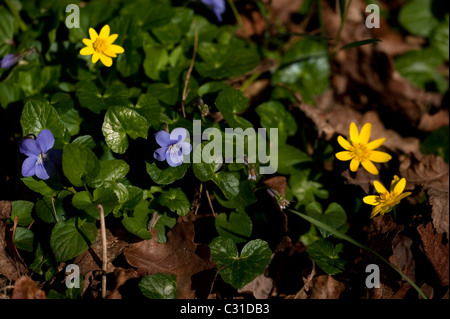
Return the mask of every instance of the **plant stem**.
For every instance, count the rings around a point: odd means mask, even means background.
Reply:
[[[105,219],[103,206],[100,203],[97,207],[97,208],[100,214],[100,222],[102,241],[102,298],[104,299],[106,296],[106,282],[107,262],[108,262],[107,257],[107,247],[106,234]]]
[[[198,33],[196,21],[194,20],[193,24],[194,28],[194,44],[193,53],[189,68],[186,74],[186,75],[183,92],[181,104],[182,106],[183,117],[186,118],[185,109],[185,103],[188,93],[188,86],[190,77],[193,69],[197,51],[198,43]]]
[[[352,0],[349,0],[347,5],[345,7],[342,17],[340,25],[335,41],[334,45],[336,48],[339,44],[342,32],[347,18],[348,12],[352,2]]]
[[[238,23],[240,28],[243,30],[244,36],[248,39],[249,37],[246,30],[241,18],[237,9],[233,1],[234,0],[227,0],[232,10],[234,17],[235,15],[236,20]]]
[[[427,297],[419,287],[406,275],[400,270],[394,266],[387,260],[376,252],[368,247],[358,242],[352,238],[331,227],[326,224],[311,217],[302,213],[289,209],[289,211],[297,215],[316,226],[321,228],[333,234],[336,238],[344,240],[375,255],[394,270],[406,280],[424,299],[428,299]]]

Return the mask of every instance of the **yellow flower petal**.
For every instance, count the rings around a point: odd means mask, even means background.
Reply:
[[[395,195],[393,196],[397,196],[399,195],[404,191],[406,184],[406,180],[405,178],[401,178],[396,184],[394,188],[393,192]]]
[[[373,183],[376,190],[379,194],[383,194],[388,193],[388,192],[384,186],[384,185],[379,182],[380,181],[375,180]]]
[[[82,40],[82,41],[86,46],[91,47],[93,46],[93,41],[89,39],[85,38],[83,39]]]
[[[364,168],[370,173],[374,175],[378,175],[378,170],[373,163],[369,160],[363,160],[361,163]]]
[[[119,34],[111,34],[107,39],[107,43],[110,44],[111,44],[117,39],[118,35]]]
[[[368,195],[370,196],[365,196],[363,199],[364,203],[375,206],[379,204],[378,197],[379,199],[379,196],[373,195]]]
[[[99,37],[103,39],[107,39],[109,37],[110,33],[110,29],[109,25],[104,25],[106,26],[103,26],[100,32]]]
[[[117,55],[113,52],[109,49],[111,48],[108,49],[103,51],[103,54],[107,55],[105,56],[113,57],[117,57]]]
[[[390,190],[392,193],[394,189],[396,184],[397,184],[400,179],[397,175],[394,175],[394,177],[392,181],[391,182]]]
[[[355,143],[359,143],[359,136],[357,127],[355,123],[353,121],[350,125],[350,131],[349,129],[350,137],[351,142]]]
[[[344,138],[342,136],[338,136],[337,140],[341,147],[342,147],[346,150],[348,150],[352,149],[352,145]]]
[[[369,158],[369,160],[375,162],[379,163],[383,163],[387,162],[392,159],[391,155],[388,154],[384,152],[376,151],[371,151]]]
[[[400,201],[400,200],[412,194],[410,193],[412,192],[404,192],[406,193],[402,193],[402,194],[397,196],[396,199],[399,203]]]
[[[350,170],[354,172],[356,172],[359,166],[360,162],[359,160],[358,162],[358,160],[354,158],[354,159],[351,160],[350,165]]]
[[[81,55],[90,55],[94,53],[94,49],[91,47],[85,47],[81,49],[80,52]]]
[[[368,149],[373,150],[377,148],[383,144],[385,140],[385,138],[379,138],[381,139],[377,139],[367,144],[366,147]]]
[[[353,157],[351,152],[347,151],[341,151],[343,152],[339,152],[335,154],[336,158],[342,161],[347,161],[352,159]]]
[[[368,143],[371,134],[371,130],[372,126],[370,123],[366,123],[362,128],[359,135],[360,144],[365,145]]]
[[[92,63],[94,63],[94,64],[99,60],[100,56],[97,52],[94,51],[93,55],[92,56]]]
[[[379,214],[382,209],[382,206],[380,205],[375,207],[374,207],[371,213],[370,218],[374,218],[375,216]]]
[[[100,59],[103,64],[108,67],[110,67],[112,64],[112,59],[109,57],[105,55],[100,55]]]
[[[115,53],[118,54],[123,53],[124,51],[123,47],[120,47],[122,46],[112,44],[112,45],[109,46],[109,50],[110,50]]]
[[[96,29],[90,28],[89,29],[89,33],[91,41],[94,42],[98,37],[98,35],[96,31],[94,30]]]

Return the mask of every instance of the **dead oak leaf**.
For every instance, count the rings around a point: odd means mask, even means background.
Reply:
[[[216,267],[216,265],[211,261],[209,247],[205,245],[194,243],[194,227],[191,222],[181,221],[174,226],[167,234],[167,243],[159,243],[157,240],[156,232],[152,231],[152,239],[139,242],[133,244],[124,251],[125,257],[129,264],[137,268],[137,271],[140,276],[152,275],[158,273],[172,274],[176,276],[177,292],[177,298],[195,298],[193,276],[195,276],[195,280],[201,280],[201,273]]]
[[[436,272],[440,282],[441,286],[449,286],[449,246],[448,242],[444,245],[442,242],[442,235],[435,233],[430,222],[426,226],[422,224],[418,226],[417,230],[421,238],[422,244],[422,248],[427,258],[430,262]]]
[[[23,274],[27,273],[27,268],[20,260],[16,254],[15,247],[12,242],[12,232],[7,229],[7,225],[4,221],[0,219],[0,274],[12,281],[16,280]]]
[[[46,299],[45,292],[37,287],[35,283],[30,277],[26,276],[21,276],[15,283],[13,292],[12,299]]]

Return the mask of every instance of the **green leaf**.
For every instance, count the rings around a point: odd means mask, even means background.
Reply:
[[[221,213],[216,216],[215,221],[215,227],[217,231],[220,236],[230,238],[236,243],[246,242],[250,236],[252,232],[253,226],[252,222],[249,216],[244,212],[230,212],[229,218],[226,213]]]
[[[47,102],[38,100],[30,100],[25,103],[20,120],[22,128],[23,136],[31,134],[35,135],[37,137],[43,129],[49,129],[52,133],[54,135],[55,139],[63,137],[64,133],[64,125],[54,107]]]
[[[53,199],[52,203],[52,197],[46,196],[38,201],[35,208],[37,216],[42,220],[47,223],[55,223],[59,221],[67,219],[63,206],[62,199],[58,198],[59,199]],[[55,210],[56,212],[56,218],[55,215]],[[58,218],[58,220],[55,219]]]
[[[340,50],[351,49],[349,48],[359,47],[364,45],[371,44],[377,42],[382,42],[382,40],[378,39],[365,39],[367,40],[363,40],[350,43],[340,48]]]
[[[421,142],[420,149],[424,154],[435,154],[442,157],[449,164],[449,125],[440,128],[436,130],[429,135]]]
[[[60,188],[59,184],[53,183],[52,184],[52,179],[44,181],[45,180],[38,180],[37,178],[33,177],[24,177],[26,178],[21,178],[21,179],[27,187],[36,192],[44,196],[56,196],[58,193]]]
[[[71,142],[74,144],[79,144],[84,146],[92,150],[96,145],[96,144],[92,136],[88,135],[83,135],[76,138],[76,139]]]
[[[258,115],[259,115],[262,127],[266,128],[268,130],[271,128],[278,128],[278,142],[283,145],[286,141],[288,136],[292,136],[296,134],[298,128],[295,120],[291,113],[278,101],[269,101],[258,106],[255,110]]]
[[[58,222],[54,227],[51,233],[50,241],[50,245],[57,261],[60,262],[74,258],[89,248],[97,237],[97,229],[96,224],[82,220],[77,217],[75,217],[68,220]]]
[[[303,171],[298,171],[291,175],[289,179],[289,184],[291,187],[293,193],[296,198],[299,205],[305,205],[309,203],[313,202],[318,198],[324,199],[328,198],[328,191],[323,188],[322,184],[308,179],[309,174],[311,170],[301,170]]]
[[[128,147],[128,140],[127,135],[133,139],[137,139],[138,137],[147,138],[148,126],[146,119],[137,112],[130,108],[116,106],[108,109],[105,115],[105,119],[102,127],[102,131],[106,142],[113,152],[121,154],[125,153],[125,152]]]
[[[82,186],[86,184],[93,178],[96,176],[99,170],[100,166],[98,159],[92,151],[83,145],[75,143],[67,144],[64,146],[62,158],[62,165],[64,174],[68,179],[74,186]]]
[[[72,136],[78,134],[82,120],[84,120],[80,116],[78,111],[74,107],[74,102],[70,96],[70,95],[66,93],[59,92],[52,96],[51,103],[54,106],[58,113],[62,122]]]
[[[428,37],[433,29],[436,27],[439,22],[434,16],[432,10],[432,6],[433,0],[411,0],[402,7],[399,13],[398,20],[401,25],[412,34],[421,36]]]
[[[184,163],[179,166],[175,167],[168,167],[164,169],[160,169],[155,163],[146,163],[146,168],[147,172],[153,181],[158,184],[162,185],[166,185],[170,184],[179,179],[183,178],[187,171],[190,166],[190,163]]]
[[[158,231],[157,232],[157,239],[159,243],[166,243],[167,239],[166,234],[167,230],[171,229],[175,226],[176,222],[176,218],[172,217],[170,217],[165,213],[161,215],[155,212],[154,214],[157,214],[157,220],[153,228]]]
[[[77,86],[76,95],[79,100],[81,106],[90,110],[94,113],[99,114],[103,110],[115,106],[127,106],[131,105],[128,99],[128,90],[126,86],[122,84],[114,84],[107,88],[103,95],[100,91],[93,83],[89,82],[80,82]]]
[[[149,126],[152,126],[157,129],[160,125],[160,121],[161,113],[162,108],[160,102],[155,98],[149,94],[141,94],[138,99],[136,106],[134,108],[138,113],[146,119]]]
[[[230,200],[226,198],[219,192],[214,192],[216,198],[221,205],[226,208],[235,209],[239,211],[244,211],[246,207],[257,201],[253,188],[254,188],[254,184],[250,181],[243,181],[239,183],[239,192],[237,196]]]
[[[288,86],[294,90],[300,92],[304,101],[311,104],[315,103],[313,97],[322,94],[329,86],[329,82],[330,68],[327,53],[327,46],[323,41],[319,41],[309,38],[304,38],[294,44],[287,50],[279,68],[274,74],[272,79],[275,84],[282,83]]]
[[[294,165],[311,161],[311,158],[307,154],[300,150],[290,145],[284,144],[278,146],[278,172],[283,174],[287,174],[293,172],[293,167]]]
[[[163,273],[156,273],[158,274],[144,276],[139,283],[139,287],[143,294],[147,297],[151,299],[176,299],[176,276]]]
[[[169,208],[172,212],[176,212],[179,216],[185,216],[189,212],[191,205],[189,201],[183,191],[179,188],[172,188],[163,192],[158,199],[159,203],[163,206]]]
[[[24,227],[17,227],[14,234],[14,243],[17,248],[22,250],[29,251],[29,252],[33,251],[34,241],[34,233],[30,230]]]
[[[211,253],[211,259],[216,263],[219,269],[225,267],[219,272],[223,280],[235,288],[240,289],[250,282],[256,277],[263,274],[267,265],[270,263],[272,253],[266,241],[258,239],[250,241],[244,246],[239,257],[236,245],[232,239],[220,236],[213,239],[210,245]]]
[[[252,124],[242,117],[236,114],[245,110],[248,106],[249,101],[243,94],[242,92],[231,87],[226,88],[219,93],[215,101],[215,104],[230,127],[235,128],[240,128],[245,129],[253,126]]]
[[[218,172],[220,173],[216,173],[212,179],[217,186],[221,189],[224,194],[228,199],[232,199],[236,197],[239,193],[239,181],[238,177],[239,175],[238,173],[226,172]]]
[[[32,215],[32,211],[35,203],[28,201],[21,200],[11,201],[12,207],[11,218],[14,222],[16,215],[18,218],[18,225],[21,226],[26,226],[30,224],[33,220]]]
[[[95,177],[91,178],[88,185],[94,188],[98,188],[109,182],[115,182],[125,177],[129,171],[130,167],[124,160],[115,159],[113,160],[104,160],[100,161],[100,169]]]
[[[161,80],[160,73],[165,70],[169,60],[168,52],[164,47],[152,45],[144,45],[145,58],[143,64],[144,70],[146,75],[151,79],[157,81]]]
[[[337,203],[331,203],[328,207],[324,213],[322,207],[318,202],[312,202],[305,207],[307,215],[335,229],[338,229],[345,225],[347,218],[345,210]],[[326,231],[326,230],[319,227],[319,230],[323,237],[326,238],[332,234]]]
[[[334,246],[328,241],[322,238],[322,239],[316,241],[307,247],[307,252],[320,268],[330,275],[334,275],[340,273],[345,270],[345,266],[346,262],[341,258],[340,259],[339,254],[343,249],[343,244],[341,243]]]
[[[135,208],[133,212],[128,212],[123,215],[122,223],[126,230],[135,235],[145,240],[147,239],[151,239],[152,235],[148,229],[148,225],[149,215],[152,213],[148,207],[148,203],[146,200],[142,200]]]
[[[444,77],[437,73],[436,69],[442,62],[442,56],[435,47],[427,47],[427,48],[408,52],[395,59],[395,67],[400,74],[416,86],[425,90],[432,90],[441,92],[445,92],[448,88],[448,84]]]
[[[147,93],[159,100],[169,105],[173,105],[176,104],[180,97],[180,87],[177,83],[173,84],[159,83],[151,83],[147,88]]]
[[[447,14],[446,21],[439,24],[432,32],[430,38],[430,43],[431,45],[439,50],[443,58],[447,61],[449,60],[449,17]]]

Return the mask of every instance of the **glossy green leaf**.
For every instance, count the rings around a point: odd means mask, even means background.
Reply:
[[[269,101],[258,106],[255,110],[260,118],[261,126],[268,130],[271,128],[278,128],[278,142],[283,145],[286,141],[288,136],[293,136],[297,131],[297,124],[294,118],[290,112],[279,102],[275,101]]]
[[[93,152],[85,146],[80,144],[73,143],[65,145],[63,151],[62,162],[63,170],[64,174],[68,179],[74,186],[82,186],[86,184],[97,175],[100,167],[99,161]]]
[[[36,214],[41,220],[47,223],[55,223],[59,221],[67,219],[66,214],[63,207],[62,199],[57,199],[47,196],[37,201],[35,209]]]
[[[23,137],[29,134],[33,134],[37,137],[43,129],[48,129],[51,131],[55,138],[62,138],[64,131],[64,125],[54,107],[47,102],[38,100],[30,100],[25,103],[20,120],[20,123],[22,127]]]
[[[338,204],[333,202],[327,208],[324,213],[322,207],[318,202],[311,202],[305,207],[307,215],[335,229],[338,229],[345,225],[347,220],[347,216],[345,210]],[[319,230],[323,237],[327,237],[332,234],[326,231],[326,230],[319,227]]]
[[[146,168],[147,172],[153,181],[158,184],[163,185],[167,185],[172,183],[179,179],[183,178],[187,171],[190,166],[190,163],[184,163],[179,166],[175,167],[168,167],[161,170],[156,163],[146,163]]]
[[[176,277],[177,276],[163,273],[156,273],[158,274],[144,276],[139,283],[139,288],[146,297],[152,299],[176,299]]]
[[[230,127],[236,128],[240,128],[245,129],[249,127],[253,127],[253,125],[245,119],[236,114],[243,111],[247,108],[248,104],[248,100],[241,91],[235,89],[230,87],[231,88],[226,88],[219,93],[215,101],[215,104],[227,122]]]
[[[158,198],[159,203],[163,206],[169,208],[172,212],[176,212],[179,216],[185,216],[189,212],[191,205],[189,201],[183,191],[179,188],[172,188],[163,192]]]
[[[106,142],[113,152],[123,154],[127,149],[129,144],[127,136],[133,139],[137,139],[138,137],[147,138],[148,126],[146,119],[133,109],[126,107],[115,106],[108,109],[105,115],[105,119],[102,127],[102,131]]]
[[[228,217],[226,213],[221,213],[216,216],[215,220],[215,224],[216,230],[220,236],[230,238],[236,243],[246,242],[250,236],[252,232],[253,226],[252,222],[249,216],[244,212],[231,212]]]
[[[341,243],[334,246],[328,241],[324,239],[321,239],[314,242],[307,247],[307,251],[310,256],[316,263],[320,268],[330,275],[334,275],[340,273],[344,271],[346,262],[341,258],[339,256],[343,249],[343,244]]]
[[[54,183],[51,179],[46,181],[37,179],[36,177],[26,177],[21,179],[27,187],[36,192],[44,196],[54,196],[58,194],[60,186],[58,183]]]
[[[34,205],[34,203],[29,201],[21,200],[11,201],[12,207],[11,218],[14,222],[16,215],[18,218],[18,225],[21,226],[27,226],[33,221],[32,212]]]
[[[68,220],[58,222],[54,227],[51,233],[50,241],[50,245],[57,261],[59,262],[71,259],[79,255],[90,247],[97,237],[97,229],[96,224],[82,220],[77,217],[75,217]]]
[[[434,27],[436,27],[439,22],[433,14],[432,10],[432,6],[433,0],[411,0],[402,7],[399,14],[398,19],[400,24],[407,30],[412,34],[427,37],[429,36]]]
[[[31,252],[34,248],[34,233],[30,230],[28,228],[22,227],[18,227],[15,229],[14,238],[14,245],[19,249]]]
[[[89,180],[88,185],[94,188],[98,188],[109,182],[115,182],[125,177],[130,169],[129,165],[123,160],[114,159],[116,160],[104,160],[100,161],[100,168],[97,175]]]
[[[250,241],[243,247],[240,256],[239,254],[236,245],[232,239],[220,236],[213,239],[210,245],[211,253],[211,259],[218,265],[217,267],[221,269],[219,273],[224,281],[228,283],[236,289],[240,289],[250,282],[256,277],[264,273],[266,267],[270,262],[272,253],[266,241],[258,239]]]

